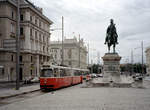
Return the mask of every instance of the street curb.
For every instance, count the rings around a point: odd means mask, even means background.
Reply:
[[[28,91],[16,94],[5,96],[0,97],[0,100],[8,98],[15,97],[21,95],[30,93],[35,92],[41,90],[39,89],[35,89],[37,90]]]

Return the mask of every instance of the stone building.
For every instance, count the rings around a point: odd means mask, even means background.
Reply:
[[[71,39],[64,39],[64,65],[76,68],[87,68],[87,49],[83,41],[83,39],[81,39],[79,43],[75,37]],[[50,51],[51,55],[51,60],[52,58],[51,62],[53,62],[53,64],[61,65],[62,61],[62,42],[60,41],[53,41],[49,44],[52,44],[50,45],[51,49]],[[79,45],[80,43],[80,47]],[[80,55],[80,59],[79,57]]]
[[[146,48],[146,52],[145,50],[146,56],[146,62],[147,70],[147,74],[150,74],[150,47]]]
[[[20,0],[20,52],[21,50],[20,57],[20,80],[23,80],[32,76],[39,76],[40,67],[44,62],[48,62],[50,59],[50,53],[49,55],[50,50],[49,47],[50,43],[50,27],[52,23],[53,22],[49,19],[44,15],[43,16],[42,8],[40,8],[36,6],[27,0]],[[14,81],[16,78],[16,39],[16,32],[17,12],[17,5],[16,0],[0,0],[0,27],[4,27],[0,29],[0,66],[4,67],[3,73],[1,74],[0,72],[0,79],[11,81]]]

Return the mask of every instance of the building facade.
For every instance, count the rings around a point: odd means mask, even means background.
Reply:
[[[20,58],[19,56],[20,64],[20,80],[23,80],[28,78],[32,76],[39,76],[40,71],[40,67],[44,62],[48,62],[50,59],[50,46],[49,48],[50,42],[50,27],[52,23],[52,21],[47,18],[47,17],[43,15],[42,8],[40,8],[36,6],[27,0],[20,0]],[[4,67],[3,73],[1,74],[0,75],[0,79],[11,81],[17,80],[16,79],[16,33],[17,13],[17,5],[16,0],[0,0],[0,27],[4,27],[0,29],[0,66]]]
[[[147,74],[150,74],[150,47],[148,47],[145,52],[146,54],[146,63],[147,69],[146,67],[147,71]]]
[[[75,37],[72,39],[64,39],[63,46],[64,44],[64,65],[69,66],[75,68],[85,68],[83,69],[87,68],[87,49],[83,41],[83,40],[82,38],[79,42]],[[51,51],[50,49],[51,57],[51,62],[53,62],[53,64],[60,65],[62,64],[62,42],[60,41],[53,41],[50,43]]]

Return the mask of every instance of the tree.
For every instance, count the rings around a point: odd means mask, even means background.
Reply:
[[[142,68],[142,64],[138,63],[137,64],[122,64],[120,65],[120,70],[121,70],[121,72],[130,72],[130,73],[142,73],[142,71],[143,71],[143,74],[145,74],[146,73],[146,65],[144,64],[143,68]],[[143,69],[143,70],[142,69]]]
[[[99,74],[98,73],[100,72],[101,74],[101,68],[102,66],[98,64],[93,64],[90,68],[89,66],[89,70],[92,72],[93,69],[93,73]]]

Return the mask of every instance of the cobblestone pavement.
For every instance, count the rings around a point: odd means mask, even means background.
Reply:
[[[20,94],[29,93],[35,91],[40,90],[40,87],[38,82],[37,84],[33,84],[29,86],[30,85],[21,87],[20,88],[19,90],[15,90],[15,88],[11,89],[13,88],[0,88],[0,99],[7,98],[8,97],[15,96]]]
[[[48,110],[150,110],[150,88],[143,89],[137,88],[89,88],[81,88],[82,85],[78,85],[72,87],[59,90],[35,97],[17,102],[4,106],[0,107],[0,110]]]

